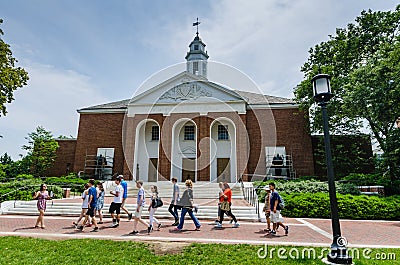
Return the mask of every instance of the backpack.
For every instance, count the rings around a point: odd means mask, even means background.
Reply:
[[[278,196],[278,203],[280,208],[283,209],[285,208],[285,203],[283,199],[279,194]]]

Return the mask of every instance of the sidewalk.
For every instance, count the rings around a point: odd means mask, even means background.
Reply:
[[[129,235],[133,228],[133,221],[128,221],[124,214],[119,228],[110,228],[111,222],[110,218],[105,219],[103,224],[99,225],[99,232],[89,232],[93,228],[87,227],[83,233],[75,229],[71,223],[78,218],[65,217],[45,216],[46,229],[34,228],[37,216],[24,216],[0,215],[0,236],[21,236],[38,237],[48,239],[62,239],[85,238],[120,240],[182,242],[240,244],[294,245],[299,246],[314,246],[329,247],[332,241],[331,230],[331,221],[327,219],[285,218],[285,224],[290,226],[289,235],[285,236],[282,227],[276,236],[268,235],[262,230],[267,226],[263,223],[240,222],[240,228],[233,228],[228,222],[224,222],[222,229],[214,228],[214,224],[207,220],[200,220],[202,226],[200,231],[196,231],[191,219],[185,219],[184,231],[180,232],[170,232],[172,220],[166,219],[161,219],[162,226],[160,231],[153,231],[149,236],[145,227],[139,223],[138,227],[141,234],[134,236]],[[342,235],[349,241],[349,247],[390,248],[400,248],[400,222],[390,221],[375,221],[341,220],[341,227]]]

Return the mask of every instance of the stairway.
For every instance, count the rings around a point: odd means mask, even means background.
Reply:
[[[216,220],[218,208],[217,206],[218,200],[217,200],[219,189],[218,184],[206,182],[196,182],[193,187],[194,199],[195,204],[199,205],[199,210],[196,215],[200,219]],[[243,198],[243,195],[240,184],[231,185],[233,196],[233,200],[232,211],[239,221],[258,221],[258,216],[254,207],[250,206]],[[68,199],[49,201],[47,204],[46,215],[61,216],[79,216],[81,209],[81,203],[79,198],[74,199]],[[172,215],[168,212],[168,208],[172,195],[172,184],[169,182],[159,182],[157,183],[144,183],[144,187],[146,191],[146,195],[149,194],[151,185],[156,185],[159,189],[159,195],[164,202],[164,206],[157,209],[156,218],[168,218],[172,219]],[[37,215],[36,201],[16,201],[14,202],[6,202],[2,203],[2,214],[23,215]],[[126,206],[131,213],[136,208],[135,199],[137,193],[137,189],[134,182],[128,182],[128,202]],[[107,197],[103,210],[103,214],[108,217],[109,204],[113,198]],[[112,181],[104,185],[107,189],[106,194],[116,186]],[[181,195],[185,188],[183,183],[179,184]],[[149,213],[146,207],[142,215],[147,218]],[[121,217],[127,216],[124,212]],[[147,204],[150,202],[147,198]]]

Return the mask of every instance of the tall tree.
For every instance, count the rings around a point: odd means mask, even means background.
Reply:
[[[396,120],[400,115],[400,5],[393,11],[364,11],[355,19],[355,23],[348,24],[347,28],[337,30],[334,36],[330,35],[328,41],[321,43],[310,49],[310,56],[301,69],[305,76],[304,80],[295,88],[295,96],[303,109],[310,109],[310,116],[312,120],[311,131],[316,132],[321,131],[322,124],[320,112],[315,108],[310,108],[314,102],[312,93],[311,78],[320,72],[330,74],[332,90],[335,96],[328,107],[332,133],[360,133],[366,123],[383,151],[392,179],[396,176],[400,177],[398,151],[400,147],[395,139],[399,135],[399,131],[394,125]]]
[[[46,171],[46,170],[52,166],[56,158],[56,152],[59,146],[56,140],[52,136],[51,132],[45,130],[42,126],[37,127],[35,132],[29,133],[25,140],[28,140],[28,144],[23,146],[23,149],[28,151],[27,157],[28,157],[30,164],[31,172],[35,177],[42,176]]]
[[[28,78],[29,80],[28,73],[24,69],[20,67],[16,67],[15,64],[18,61],[12,56],[12,52],[9,45],[3,41],[1,37],[4,33],[0,27],[0,117],[5,116],[7,112],[5,104],[10,103],[15,99],[13,94],[15,90],[27,84]],[[0,18],[0,26],[4,21]]]

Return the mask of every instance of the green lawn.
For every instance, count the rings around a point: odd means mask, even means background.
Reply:
[[[155,255],[151,245],[126,241],[118,241],[83,239],[69,240],[48,240],[32,238],[10,237],[0,237],[0,264],[94,264],[192,264],[228,264],[232,265],[241,264],[316,264],[322,264],[319,258],[311,258],[301,259],[301,253],[305,251],[305,247],[299,247],[293,248],[289,247],[267,246],[268,256],[264,259],[259,258],[257,253],[264,254],[264,250],[258,251],[263,246],[241,245],[197,244],[193,244],[186,247],[178,254],[173,254]],[[398,264],[400,257],[400,249],[374,249],[368,255],[370,259],[363,258],[362,249],[360,252],[360,259],[355,259],[355,264]],[[315,248],[317,256],[321,254],[322,248]],[[385,257],[391,260],[377,260],[376,257]],[[279,249],[281,256],[288,256],[284,260],[277,255]],[[291,258],[290,256],[294,257],[299,252],[300,259]],[[284,248],[287,252],[282,252]],[[272,252],[272,259],[270,256]]]

